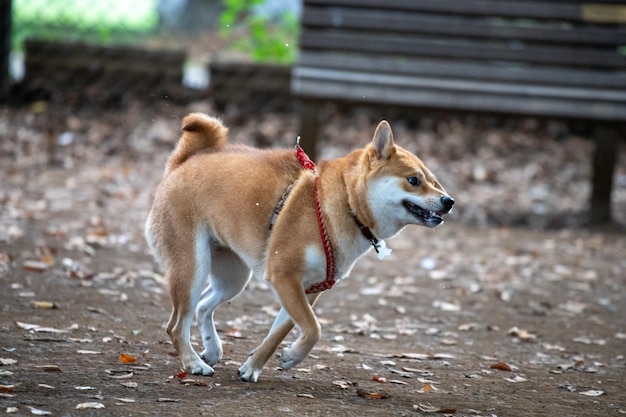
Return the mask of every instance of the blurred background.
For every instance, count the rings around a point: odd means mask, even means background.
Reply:
[[[198,110],[218,115],[230,126],[232,140],[262,146],[290,146],[300,133],[298,100],[291,93],[292,66],[297,60],[302,2],[298,0],[77,0],[0,0],[3,72],[1,82],[0,142],[4,173],[18,189],[24,183],[13,174],[71,168],[83,164],[106,164],[118,157],[128,173],[147,159],[161,162],[178,138],[179,121],[187,112]],[[327,100],[320,112],[321,127],[318,151],[321,158],[336,157],[368,142],[379,119],[390,119],[397,141],[422,157],[431,166],[451,194],[462,201],[452,218],[477,226],[524,226],[543,229],[586,226],[591,188],[593,142],[587,125],[549,118],[515,117],[492,114],[464,114],[375,103],[365,106]],[[623,145],[618,152],[612,199],[614,220],[623,225],[626,221],[626,159]],[[154,175],[146,187],[159,179]]]
[[[209,85],[209,63],[219,55],[248,60],[286,64],[293,62],[297,52],[298,19],[301,6],[298,0],[230,0],[226,1],[180,0],[141,0],[130,3],[120,0],[67,0],[45,1],[12,0],[3,2],[3,23],[4,55],[10,60],[9,71],[3,82],[5,98],[10,92],[12,100],[48,99],[52,96],[69,104],[79,96],[90,93],[89,100],[124,99],[122,90],[159,89],[176,91],[180,97],[200,96]],[[80,92],[85,88],[97,89],[104,84],[115,91]],[[163,82],[170,85],[158,87]]]

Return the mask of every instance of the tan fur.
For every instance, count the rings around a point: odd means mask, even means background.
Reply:
[[[326,263],[315,207],[314,173],[302,169],[292,150],[261,150],[241,145],[228,145],[226,141],[227,129],[216,119],[197,112],[183,119],[183,135],[169,159],[163,179],[157,190],[146,228],[147,238],[168,279],[173,309],[167,329],[186,371],[207,376],[213,373],[211,366],[221,358],[222,350],[212,319],[215,308],[243,290],[251,273],[271,283],[282,308],[269,334],[240,369],[241,379],[256,382],[264,365],[295,323],[302,335],[282,356],[283,367],[288,368],[303,360],[320,337],[320,327],[312,308],[319,294],[305,294],[305,289],[325,279]],[[441,201],[448,196],[431,173],[416,156],[395,145],[389,124],[381,122],[370,145],[335,160],[322,162],[319,166],[318,193],[325,227],[333,246],[337,266],[336,281],[347,275],[357,259],[371,247],[353,220],[353,214],[379,238],[391,237],[407,224],[426,224],[432,228],[437,221],[420,219],[409,212],[400,199],[411,199],[443,215],[452,207],[443,208]],[[198,315],[204,345],[203,362],[189,343],[189,330],[194,312]],[[286,188],[296,182],[270,233],[269,226],[274,210]],[[423,182],[416,188],[405,181],[408,176],[419,176]],[[208,276],[211,282],[203,293]]]
[[[193,113],[184,119],[182,129],[184,133],[184,139],[179,141],[176,148],[169,158],[166,167],[166,175],[185,162],[188,158],[205,150],[218,150],[222,148],[226,145],[228,129],[217,120],[201,113]]]

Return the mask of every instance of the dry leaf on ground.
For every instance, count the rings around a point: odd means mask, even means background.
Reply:
[[[100,409],[105,408],[104,404],[97,402],[85,402],[83,403],[79,403],[75,408],[79,410],[90,409]]]
[[[605,394],[605,391],[601,390],[590,390],[581,392],[580,391],[580,395],[590,396],[591,397],[595,397],[600,396]]]
[[[38,365],[34,367],[45,372],[62,372],[61,368],[57,365],[49,364],[45,364],[47,365]]]
[[[120,362],[124,364],[128,364],[135,363],[137,360],[137,358],[129,354],[123,353],[121,353],[120,356]]]
[[[30,409],[31,414],[36,415],[52,415],[52,412],[40,409],[30,406],[27,407]]]
[[[497,369],[499,370],[511,372],[512,370],[511,366],[508,364],[504,362],[498,362],[496,363],[491,365],[490,368],[493,369]]]
[[[390,397],[388,394],[380,392],[372,392],[358,387],[356,391],[358,396],[369,399],[386,399]]]
[[[432,413],[453,414],[457,412],[456,408],[447,407],[441,407],[433,406],[429,404],[425,404],[419,403],[421,404],[413,405],[413,409],[420,412],[425,413]]]

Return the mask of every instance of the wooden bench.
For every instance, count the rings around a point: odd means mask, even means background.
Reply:
[[[321,101],[336,100],[438,109],[558,118],[589,122],[594,126],[593,184],[590,205],[590,221],[595,224],[609,222],[612,182],[618,144],[626,117],[626,1],[524,0],[304,0],[299,58],[292,71],[292,93],[301,101],[301,132],[305,149],[314,154],[318,129],[318,109]]]

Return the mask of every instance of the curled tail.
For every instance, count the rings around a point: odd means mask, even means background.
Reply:
[[[176,147],[170,156],[166,165],[165,175],[170,173],[194,155],[203,151],[218,150],[226,145],[228,130],[219,119],[211,117],[202,113],[191,113],[183,119],[182,126],[183,133]]]

